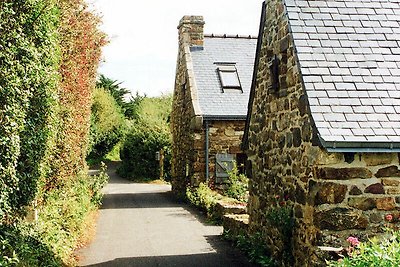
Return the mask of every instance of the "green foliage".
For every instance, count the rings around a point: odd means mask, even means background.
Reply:
[[[292,246],[293,230],[295,223],[293,211],[293,206],[287,203],[288,197],[286,196],[282,197],[277,195],[275,198],[275,204],[267,210],[266,214],[266,218],[272,227],[276,228],[280,234],[280,238],[283,244],[282,251],[282,258],[283,262],[287,263],[289,266],[293,264],[294,260],[292,253]]]
[[[89,158],[101,158],[111,151],[124,135],[125,127],[125,121],[121,109],[109,92],[101,88],[96,88],[93,94],[93,98],[90,133],[91,145],[91,151],[89,154]]]
[[[37,232],[33,230],[35,226],[29,225],[8,226],[0,225],[0,266],[62,266],[62,261],[58,258],[55,255],[51,248],[42,242],[41,237]]]
[[[169,120],[172,107],[172,95],[162,95],[164,96],[150,98],[146,97],[140,100],[139,113],[139,121],[148,125],[156,126],[160,128],[165,131],[169,131]]]
[[[400,232],[393,232],[389,238],[385,238],[379,241],[377,238],[372,239],[368,242],[362,242],[351,252],[350,257],[346,257],[339,261],[334,261],[328,262],[328,266],[359,267],[369,266],[384,267],[400,266]]]
[[[109,177],[107,173],[106,174],[107,167],[105,163],[101,162],[99,175],[95,176],[93,176],[88,180],[89,182],[89,186],[91,198],[91,202],[96,205],[100,206],[101,205],[101,201],[103,197],[103,192],[102,194],[101,190],[107,183],[109,179]]]
[[[157,128],[151,128],[145,125],[137,125],[137,127],[132,129],[127,135],[119,156],[123,162],[117,172],[123,177],[133,179],[140,179],[144,178],[157,179],[159,178],[159,162],[155,159],[156,152],[170,145],[170,140],[169,133]]]
[[[104,42],[104,36],[97,28],[99,20],[87,10],[84,0],[0,0],[0,191],[0,227],[5,231],[0,231],[0,244],[2,251],[0,265],[39,266],[50,266],[59,265],[59,258],[65,262],[69,258],[81,231],[84,218],[100,199],[96,192],[102,179],[93,181],[84,175],[86,171],[85,157],[87,152],[91,97],[97,65]],[[24,213],[32,208],[34,202],[39,210],[39,222],[25,226]]]
[[[43,166],[46,161],[46,151],[49,139],[53,132],[51,120],[55,109],[54,104],[58,77],[57,73],[59,58],[57,39],[58,10],[55,1],[50,0],[46,1],[32,0],[25,1],[17,0],[15,1],[1,1],[0,6],[0,143],[0,221],[12,219],[14,213],[32,201],[36,194],[37,183],[44,171]]]
[[[83,172],[79,175],[77,179],[70,180],[59,189],[49,191],[45,202],[39,204],[39,221],[32,223],[21,222],[15,226],[5,225],[0,225],[0,249],[2,257],[0,259],[0,266],[13,266],[12,263],[16,263],[17,266],[53,266],[72,265],[70,257],[81,235],[85,229],[85,221],[89,213],[93,211],[100,204],[101,194],[101,189],[107,181],[108,177],[105,172],[104,165],[99,175],[95,176],[88,176]]]
[[[234,242],[237,247],[246,254],[250,261],[250,262],[255,263],[260,266],[272,267],[273,266],[279,266],[270,258],[267,247],[263,244],[265,243],[262,237],[262,234],[258,232],[251,235],[245,234],[245,233],[237,235],[233,235],[228,231],[224,231],[223,236],[227,239]]]
[[[243,202],[247,202],[248,194],[248,187],[249,179],[243,174],[239,174],[239,171],[237,167],[237,163],[235,162],[234,161],[232,170],[228,172],[229,175],[227,187],[223,190],[223,194]]]
[[[113,79],[108,78],[101,74],[96,84],[96,88],[101,88],[109,92],[115,100],[117,104],[121,109],[125,117],[129,119],[136,119],[138,115],[138,111],[140,103],[145,97],[141,96],[137,93],[135,97],[130,96],[130,100],[126,101],[126,95],[131,95],[130,91],[125,88],[119,86],[123,83]]]
[[[198,207],[207,213],[207,217],[214,220],[215,219],[215,208],[219,200],[221,200],[223,197],[219,194],[211,189],[204,183],[200,183],[198,187],[190,188],[188,187],[186,192],[186,196],[190,203],[197,207]]]
[[[159,179],[159,163],[155,157],[157,152],[164,148],[166,155],[164,168],[167,178],[170,172],[170,165],[168,161],[170,160],[170,144],[171,146],[169,123],[168,119],[171,108],[171,96],[160,96],[162,97],[146,98],[141,99],[138,111],[138,119],[130,121],[129,130],[121,149],[120,156],[122,163],[118,171],[121,176],[132,179]]]

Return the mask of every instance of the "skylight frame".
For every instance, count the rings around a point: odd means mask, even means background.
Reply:
[[[235,63],[225,63],[223,64],[218,64],[217,70],[219,77],[220,82],[222,89],[223,92],[233,91],[237,92],[238,91],[243,92],[241,83]]]

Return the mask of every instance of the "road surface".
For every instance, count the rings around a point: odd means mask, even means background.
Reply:
[[[100,210],[95,239],[88,247],[81,249],[78,253],[80,260],[79,266],[144,266],[148,267],[155,266],[188,266],[193,267],[216,266],[251,266],[241,254],[228,243],[221,239],[222,227],[210,225],[204,222],[204,218],[198,212],[187,205],[176,201],[171,194],[169,185],[143,184],[133,183],[120,178],[115,174],[115,168],[109,169],[110,182],[104,189],[105,196]]]

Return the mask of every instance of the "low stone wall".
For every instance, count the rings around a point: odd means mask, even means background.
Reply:
[[[364,240],[382,231],[386,225],[394,224],[399,221],[400,197],[400,182],[399,155],[395,153],[333,153],[329,154],[319,149],[317,164],[314,170],[314,179],[310,180],[309,187],[310,203],[315,205],[314,220],[315,226],[321,230],[317,241],[319,245],[325,245],[336,246],[345,245],[346,238],[351,235],[357,236]],[[389,214],[393,218],[390,223],[387,219]]]

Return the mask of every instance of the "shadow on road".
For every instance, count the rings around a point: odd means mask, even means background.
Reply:
[[[105,194],[103,198],[103,203],[100,209],[125,209],[134,208],[132,209],[141,208],[165,208],[180,207],[181,204],[171,201],[171,192],[160,192],[156,193],[146,193],[124,194]]]
[[[251,265],[243,265],[240,261],[235,265],[227,265],[227,261],[221,261],[221,257],[216,253],[203,253],[205,254],[185,255],[168,256],[150,257],[124,258],[119,258],[112,261],[91,265],[87,266],[100,267],[112,267],[116,266],[120,267],[131,266],[135,267],[172,266],[180,266],[187,267],[185,266],[196,267],[219,267],[242,266],[253,266]]]
[[[86,267],[114,267],[112,266],[125,267],[129,266],[138,267],[169,266],[212,267],[232,267],[236,266],[245,267],[252,267],[257,266],[247,262],[249,261],[235,249],[225,245],[227,244],[220,237],[212,236],[206,236],[207,241],[217,252],[208,252],[196,254],[184,255],[153,256],[145,257],[118,258],[111,261],[90,265]],[[221,257],[221,253],[227,255],[227,257]]]

